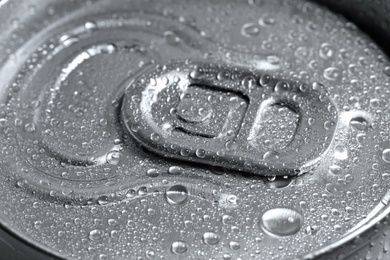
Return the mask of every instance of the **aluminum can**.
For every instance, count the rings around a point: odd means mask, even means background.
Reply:
[[[123,0],[108,1],[0,0],[0,259],[224,259],[356,259],[390,259],[389,219],[390,181],[390,63],[388,58],[390,34],[390,5],[388,1],[262,0],[235,1]]]

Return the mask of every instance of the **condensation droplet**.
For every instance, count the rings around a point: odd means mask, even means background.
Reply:
[[[215,245],[219,243],[219,235],[214,232],[205,232],[203,235],[203,240],[205,244],[210,245]]]
[[[184,204],[187,201],[188,197],[188,191],[186,187],[182,185],[177,185],[170,187],[166,192],[166,199],[169,204],[176,205]]]
[[[182,241],[176,241],[172,243],[171,250],[174,254],[181,254],[185,253],[188,249],[188,247],[186,243]]]
[[[303,216],[295,210],[287,208],[275,208],[267,211],[263,214],[260,221],[260,225],[264,232],[272,236],[281,237],[294,235],[294,234],[298,233],[303,224]]]

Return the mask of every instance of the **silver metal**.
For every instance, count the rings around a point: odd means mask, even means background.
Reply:
[[[389,23],[389,1],[309,1],[303,0],[195,1],[124,1],[2,1],[0,5],[0,148],[0,259],[258,259],[388,259],[390,167],[389,107],[390,63],[388,59]],[[157,101],[150,103],[145,88],[159,86],[167,80],[171,94],[153,90]],[[242,148],[219,137],[225,128],[240,140]],[[285,97],[258,114],[258,106],[273,97]],[[175,87],[171,82],[187,86],[185,92]],[[167,130],[167,123],[185,133]],[[247,139],[252,128],[256,134]],[[309,93],[301,90],[307,84]],[[259,121],[265,127],[257,130]],[[254,147],[250,153],[244,146]]]

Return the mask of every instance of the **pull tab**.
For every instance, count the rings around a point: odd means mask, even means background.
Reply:
[[[150,71],[139,77],[127,88],[122,108],[122,113],[126,127],[132,136],[148,149],[163,156],[183,160],[216,166],[267,176],[284,175],[295,175],[307,170],[315,164],[327,149],[333,137],[337,120],[337,109],[328,97],[325,87],[317,83],[307,85],[294,81],[275,78],[259,72],[253,72],[243,68],[222,65],[190,62],[175,62]],[[284,116],[289,123],[278,122],[278,116]],[[272,111],[281,112],[273,116]]]

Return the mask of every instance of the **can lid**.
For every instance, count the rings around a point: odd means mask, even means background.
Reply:
[[[382,51],[357,27],[320,5],[304,0],[258,1],[210,1],[206,4],[193,0],[180,4],[169,1],[99,1],[93,2],[44,0],[38,5],[25,5],[21,2],[0,2],[0,161],[0,221],[2,226],[20,238],[60,258],[95,259],[161,258],[170,259],[222,257],[226,260],[231,258],[286,259],[324,255],[330,259],[359,233],[356,246],[363,248],[375,230],[367,229],[388,212],[390,180],[389,91],[390,63]]]

